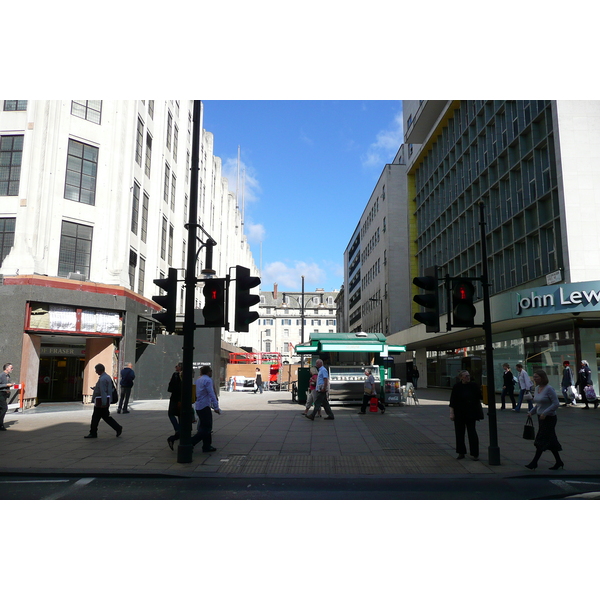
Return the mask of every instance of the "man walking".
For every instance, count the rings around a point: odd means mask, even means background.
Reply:
[[[323,406],[328,416],[323,420],[335,420],[327,398],[327,394],[329,390],[329,375],[327,369],[324,367],[322,359],[318,359],[315,364],[318,370],[317,383],[316,390],[317,394],[313,412],[307,418],[314,421],[315,416],[321,407]]]
[[[4,424],[4,418],[8,409],[8,400],[10,396],[9,388],[11,385],[10,375],[13,369],[12,363],[8,363],[3,366],[3,370],[0,374],[0,431],[6,431]]]
[[[527,372],[524,368],[522,363],[518,363],[516,367],[518,374],[518,379],[520,391],[519,392],[519,396],[516,408],[511,410],[516,412],[520,412],[521,405],[525,394],[528,393],[528,412],[531,412],[533,408],[533,396],[531,392],[532,383]]]
[[[203,441],[202,451],[208,453],[218,450],[212,446],[212,429],[213,421],[211,409],[213,409],[217,414],[221,414],[212,379],[212,368],[206,365],[201,367],[200,376],[196,382],[196,398],[195,409],[199,419],[198,431],[191,439],[193,447],[201,441]]]
[[[120,397],[117,412],[126,414],[130,412],[127,409],[133,385],[133,381],[135,378],[135,373],[132,368],[132,363],[128,362],[122,370],[120,374],[121,378],[120,383]]]
[[[105,372],[105,367],[101,364],[96,364],[95,371],[100,376],[93,390],[93,394],[94,408],[91,421],[90,432],[84,439],[97,438],[98,425],[101,419],[116,431],[116,438],[122,434],[123,427],[118,424],[115,419],[111,417],[109,409],[113,386],[112,378]]]

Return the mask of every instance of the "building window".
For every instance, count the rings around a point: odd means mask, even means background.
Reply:
[[[265,336],[271,336],[271,331],[270,329],[266,329],[264,333]]]
[[[137,235],[138,231],[139,205],[140,193],[140,187],[137,182],[134,181],[133,192],[132,211],[131,232]]]
[[[166,141],[166,145],[168,149],[171,149],[171,140],[172,130],[173,120],[172,116],[170,112],[168,112],[167,123]]]
[[[265,344],[265,352],[271,352],[271,343],[270,341],[266,341]]]
[[[135,290],[135,272],[137,264],[137,255],[134,250],[130,249],[129,266],[129,282],[131,290]]]
[[[178,129],[177,125],[174,126],[173,143],[173,160],[176,164],[177,160],[177,156],[178,136]]]
[[[90,264],[91,260],[92,236],[93,228],[89,226],[74,223],[67,221],[63,221],[61,235],[59,255],[58,277],[67,277],[69,273],[79,273],[89,279]]]
[[[145,166],[145,173],[147,177],[150,177],[151,171],[151,163],[152,141],[152,137],[147,133],[146,140]]]
[[[0,218],[0,266],[14,245],[14,237],[16,222],[16,218],[12,217],[10,218]]]
[[[64,198],[90,205],[95,205],[95,193],[98,157],[98,148],[69,139],[65,189]]]
[[[149,209],[149,197],[147,193],[144,193],[142,209],[141,230],[141,241],[146,242],[147,236],[148,213]]]
[[[0,136],[0,196],[17,196],[19,191],[19,186],[22,156],[23,142],[24,136],[19,135],[17,136]]]
[[[170,176],[170,168],[168,164],[169,163],[165,163],[165,176],[163,190],[163,197],[164,201],[168,204],[169,200]]]
[[[98,100],[73,100],[71,107],[71,114],[75,116],[86,120],[99,125],[101,121],[101,115],[102,101]]]
[[[25,111],[27,108],[27,100],[4,100],[4,111]]]
[[[175,212],[175,207],[176,187],[176,177],[174,173],[172,173],[171,182],[171,210]]]
[[[136,163],[141,166],[142,162],[143,147],[144,129],[144,124],[142,120],[138,116],[136,141],[135,158]]]
[[[167,239],[168,223],[166,217],[163,217],[162,225],[161,238],[161,259],[165,260],[166,256],[166,249]]]
[[[138,281],[138,293],[142,295],[144,294],[145,274],[145,259],[142,257],[139,258]]]
[[[290,334],[290,330],[288,329],[284,329],[283,331],[283,335],[285,338],[289,338]]]
[[[152,118],[153,120],[154,112],[154,100],[149,100],[148,103],[148,113],[151,119]]]
[[[172,224],[169,224],[169,236],[168,257],[168,264],[171,265],[173,261],[173,255],[174,233],[174,229]]]

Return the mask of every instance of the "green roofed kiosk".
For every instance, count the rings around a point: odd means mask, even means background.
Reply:
[[[298,402],[305,405],[311,366],[321,357],[330,373],[330,401],[362,401],[362,394],[365,368],[372,368],[380,396],[382,392],[380,382],[391,377],[392,356],[406,352],[406,346],[388,345],[384,334],[360,332],[356,333],[311,333],[309,341],[295,346],[295,353],[310,357],[310,367],[298,369]]]

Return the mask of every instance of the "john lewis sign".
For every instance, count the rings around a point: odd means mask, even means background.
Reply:
[[[511,293],[512,300],[511,317],[545,315],[556,313],[566,313],[600,311],[600,281],[594,281],[548,286],[544,286]]]

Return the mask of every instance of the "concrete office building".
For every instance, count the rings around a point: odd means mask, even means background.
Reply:
[[[408,232],[405,146],[401,146],[392,163],[385,166],[363,212],[344,254],[344,289],[342,313],[347,327],[339,331],[355,332],[362,331],[388,335],[410,326],[409,312],[398,308],[408,306],[410,299],[409,237]]]
[[[530,374],[538,367],[549,372],[551,384],[558,388],[564,359],[577,367],[581,358],[589,361],[597,390],[600,343],[600,215],[600,101],[539,101],[406,101],[403,105],[407,153],[408,201],[411,235],[411,278],[423,274],[425,268],[439,265],[439,277],[481,277],[481,262],[486,259],[489,273],[494,347],[494,371],[497,391],[501,388],[502,363],[524,362]],[[427,334],[424,325],[416,324],[394,333],[390,340],[411,350],[421,373],[420,385],[451,387],[460,368],[470,369],[478,381],[485,383],[490,365],[486,365],[483,330],[479,327],[446,331],[448,307],[444,287],[439,286],[442,313],[440,334]],[[483,202],[488,256],[481,256],[479,202]],[[483,303],[477,302],[476,325],[483,322]],[[476,283],[478,301],[482,296],[480,283]],[[419,309],[413,303],[411,313]],[[412,295],[420,292],[413,286]]]
[[[82,100],[46,101],[4,100],[0,104],[0,292],[2,316],[0,327],[0,356],[15,365],[15,379],[25,383],[25,397],[31,401],[86,400],[95,380],[94,365],[101,361],[114,376],[126,362],[133,362],[137,375],[132,397],[166,397],[166,383],[182,355],[182,337],[161,335],[150,315],[161,308],[150,299],[160,291],[152,279],[164,277],[170,267],[177,268],[183,281],[186,253],[193,102],[189,100],[103,101]],[[225,276],[227,265],[242,264],[257,272],[241,226],[241,214],[220,170],[220,159],[212,155],[212,134],[203,131],[200,172],[198,220],[216,242],[213,265],[219,277]],[[197,363],[218,361],[221,331],[197,330]],[[199,252],[198,276],[204,266],[204,252]],[[197,286],[197,308],[201,307],[201,285]],[[178,309],[182,312],[184,296],[181,288]]]

